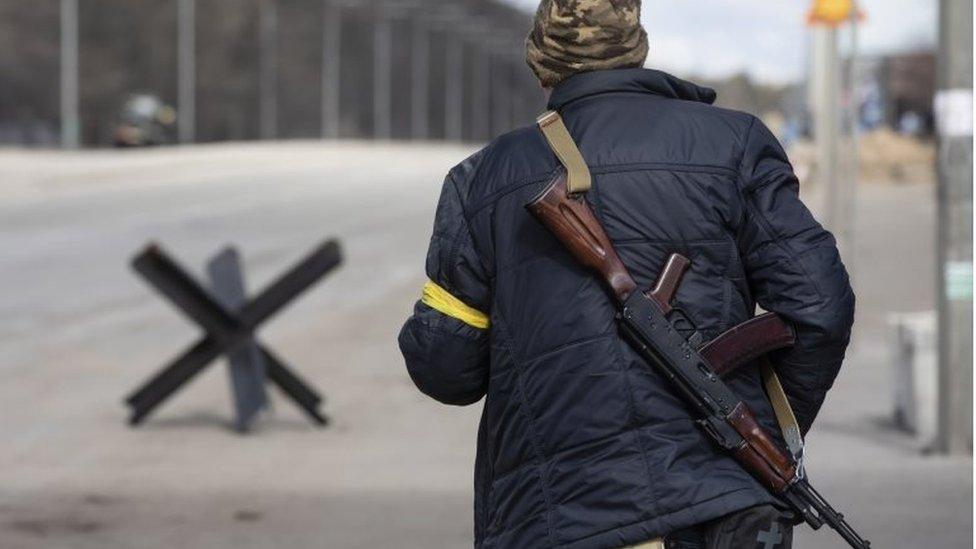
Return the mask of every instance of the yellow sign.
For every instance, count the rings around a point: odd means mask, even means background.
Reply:
[[[833,26],[839,25],[855,17],[860,16],[854,0],[815,0],[813,6],[808,15],[808,23],[813,25],[816,24],[825,24]]]

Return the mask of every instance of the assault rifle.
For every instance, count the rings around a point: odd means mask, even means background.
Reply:
[[[793,333],[776,317],[767,313],[727,332],[701,348],[697,345],[699,337],[680,314],[674,319],[670,300],[690,262],[678,254],[673,255],[654,289],[649,294],[639,290],[582,194],[569,194],[565,172],[560,171],[543,191],[526,206],[557,238],[581,264],[598,273],[609,288],[619,308],[619,324],[624,337],[647,363],[671,382],[692,409],[699,425],[718,446],[731,453],[736,461],[815,530],[826,524],[835,530],[855,549],[867,549],[871,546],[826,501],[808,482],[799,456],[795,457],[783,450],[757,421],[749,406],[733,394],[719,375],[759,356],[770,349],[792,342]]]

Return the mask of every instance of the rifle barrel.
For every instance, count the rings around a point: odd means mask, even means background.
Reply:
[[[829,504],[809,483],[807,479],[803,478],[796,482],[790,489],[795,491],[798,495],[814,509],[821,520],[833,529],[855,549],[870,549],[871,545],[869,541],[861,537],[845,519],[843,515],[834,510]]]

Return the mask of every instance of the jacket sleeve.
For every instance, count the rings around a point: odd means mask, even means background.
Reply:
[[[466,405],[479,401],[487,391],[489,353],[488,342],[490,290],[481,260],[476,251],[459,192],[458,182],[470,177],[475,160],[470,159],[451,171],[444,182],[435,217],[433,233],[426,260],[427,283],[411,317],[407,320],[399,335],[399,345],[412,380],[422,392],[445,404]]]
[[[773,135],[760,121],[754,119],[745,139],[740,172],[744,209],[738,233],[738,243],[750,287],[757,302],[763,309],[777,313],[793,322],[797,332],[797,341],[794,347],[773,354],[772,358],[803,432],[809,429],[838,373],[849,341],[854,317],[855,298],[833,236],[817,222],[799,198],[799,186],[785,153]]]

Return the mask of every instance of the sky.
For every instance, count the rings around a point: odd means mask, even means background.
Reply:
[[[642,21],[649,34],[650,46],[648,65],[684,76],[722,77],[744,71],[763,82],[782,83],[801,80],[808,65],[809,30],[805,23],[811,0],[643,0]],[[908,50],[936,44],[937,0],[861,0],[860,5],[866,17],[859,29],[859,41],[862,53],[873,54]],[[538,0],[506,0],[532,11],[538,4]]]

